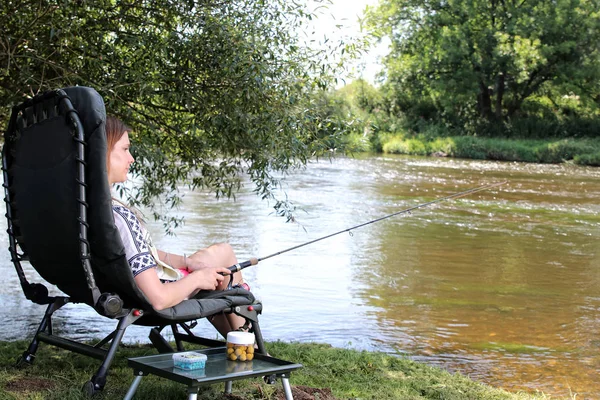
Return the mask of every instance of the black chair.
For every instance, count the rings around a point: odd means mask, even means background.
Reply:
[[[196,320],[221,313],[235,313],[245,318],[247,326],[255,334],[259,352],[266,354],[258,320],[262,307],[249,292],[239,288],[218,292],[202,292],[194,298],[162,311],[155,311],[136,285],[126,259],[123,245],[114,223],[111,205],[111,196],[106,173],[105,105],[101,97],[93,88],[73,87],[41,94],[13,108],[2,151],[5,200],[6,204],[10,253],[26,298],[38,304],[47,305],[45,314],[29,347],[18,360],[18,364],[32,364],[39,343],[43,342],[102,360],[101,366],[82,389],[91,395],[103,389],[108,371],[127,327],[133,324],[153,327],[150,331],[150,340],[159,352],[174,352],[173,348],[160,332],[166,327],[171,327],[178,351],[183,349],[183,341],[208,346],[223,346],[223,342],[196,336],[191,332]],[[105,338],[94,344],[79,343],[53,334],[52,314],[69,302],[84,303],[94,308],[98,314],[118,321],[115,330]],[[50,296],[44,283],[28,283],[21,264],[27,260],[44,280],[60,289],[66,296]]]

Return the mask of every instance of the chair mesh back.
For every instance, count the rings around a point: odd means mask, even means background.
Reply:
[[[74,157],[76,144],[67,125],[65,116],[57,115],[37,123],[27,124],[34,121],[28,111],[17,123],[19,127],[14,142],[7,144],[9,152],[5,154],[11,159],[8,172],[11,179],[9,186],[13,211],[13,223],[18,227],[20,234],[17,240],[28,256],[31,263],[45,280],[56,285],[61,289],[71,286],[78,287],[82,279],[86,290],[85,279],[79,256],[78,225],[77,218],[76,186],[71,183],[75,181],[76,167]]]
[[[63,107],[56,107],[56,98],[51,98],[53,102],[44,102],[22,110],[6,136],[4,153],[7,160],[14,231],[19,245],[28,257],[32,265],[45,280],[55,285],[77,302],[85,302],[93,306],[80,255],[78,193],[81,187],[77,182],[77,145]],[[83,87],[64,88],[78,114],[84,129],[86,145],[85,149],[88,238],[92,265],[97,285],[101,292],[116,292],[130,305],[147,306],[145,299],[135,284],[125,256],[124,248],[115,226],[111,206],[111,198],[106,171],[105,107],[102,98],[94,89]]]

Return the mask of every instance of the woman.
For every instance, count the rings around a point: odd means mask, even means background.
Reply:
[[[124,245],[127,257],[136,283],[155,310],[161,310],[178,304],[182,301],[193,296],[200,290],[224,290],[232,278],[234,285],[244,285],[240,271],[231,276],[227,267],[237,264],[237,259],[231,247],[227,244],[217,244],[198,251],[188,257],[165,252],[154,248],[147,231],[134,212],[119,202],[113,201],[113,215]],[[115,117],[107,117],[106,125],[107,145],[107,167],[109,185],[127,181],[127,174],[134,159],[130,153],[129,127]],[[218,331],[224,336],[230,331],[240,328],[245,322],[243,318],[233,314],[221,314],[209,319]]]

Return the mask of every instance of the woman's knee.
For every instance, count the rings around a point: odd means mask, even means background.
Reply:
[[[217,243],[215,244],[214,244],[209,247],[209,251],[213,253],[213,254],[217,254],[220,257],[226,258],[230,258],[235,257],[235,254],[233,249],[231,245],[227,243]]]
[[[225,253],[229,253],[233,254],[234,252],[232,246],[228,243],[225,242],[221,243],[217,243],[213,246],[217,246],[217,247],[220,251]]]

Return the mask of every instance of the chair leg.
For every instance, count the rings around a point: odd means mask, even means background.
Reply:
[[[160,334],[160,330],[164,327],[157,327],[150,330],[149,338],[154,347],[156,348],[159,353],[172,353],[175,351],[162,335]]]
[[[259,324],[258,320],[252,322],[252,329],[251,329],[255,336],[256,343],[259,351],[259,353],[266,355],[267,353],[266,348],[264,344],[264,340],[262,334]]]
[[[120,319],[116,329],[114,332],[114,336],[112,340],[106,355],[101,365],[97,371],[92,377],[90,381],[86,382],[83,387],[83,391],[90,396],[102,390],[106,383],[106,376],[118,349],[127,327],[137,320],[141,316],[133,316],[134,309],[128,315]]]
[[[53,313],[69,302],[69,297],[56,297],[53,302],[49,304],[37,330],[28,348],[17,360],[16,366],[20,367],[26,364],[32,365],[35,359],[35,354],[39,345],[38,335],[41,333],[46,331],[51,325],[51,320]]]
[[[180,352],[185,350],[183,343],[179,334],[179,330],[178,329],[177,324],[172,324],[171,327],[176,344],[177,351]]]
[[[259,352],[266,355],[267,354],[261,330],[259,325],[258,316],[262,310],[262,304],[255,304],[250,307],[235,307],[232,311],[236,314],[244,318],[246,322],[245,326],[249,326],[249,330],[254,333],[257,345]]]

